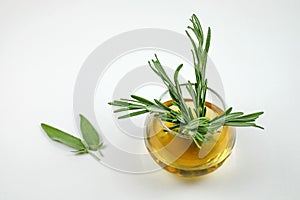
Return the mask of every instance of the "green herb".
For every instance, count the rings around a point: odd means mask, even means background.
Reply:
[[[102,143],[100,143],[99,135],[95,129],[89,121],[82,115],[80,115],[80,126],[82,134],[83,137],[88,146],[89,150],[97,151],[102,145]]]
[[[193,56],[194,69],[196,81],[195,83],[188,82],[184,84],[192,99],[194,107],[192,111],[191,108],[187,106],[182,94],[181,85],[178,80],[179,73],[183,66],[182,64],[178,66],[174,74],[173,80],[169,77],[160,62],[156,54],[155,53],[155,58],[148,62],[150,67],[161,79],[168,89],[169,94],[172,99],[172,104],[178,107],[180,111],[174,111],[155,98],[153,101],[134,95],[130,95],[132,99],[122,99],[109,102],[109,105],[122,107],[114,111],[115,113],[127,111],[132,111],[131,113],[118,117],[121,119],[135,116],[151,112],[156,113],[156,117],[164,121],[173,123],[174,124],[171,129],[176,130],[178,134],[188,135],[192,138],[197,146],[201,149],[201,143],[207,140],[206,133],[214,133],[223,126],[230,126],[241,127],[250,126],[263,129],[263,127],[256,125],[255,120],[264,112],[259,112],[245,115],[241,112],[232,112],[232,108],[227,109],[222,115],[216,117],[212,120],[206,117],[206,110],[205,101],[206,103],[207,80],[205,76],[206,70],[207,58],[210,45],[211,35],[211,30],[209,27],[205,39],[204,37],[203,30],[199,20],[196,15],[192,15],[191,20],[192,26],[187,27],[194,35],[196,42],[187,30],[186,33],[192,44],[193,48],[191,51]]]
[[[79,152],[83,152],[82,153],[86,152],[86,148],[82,141],[80,139],[69,134],[53,127],[42,123],[41,126],[46,133],[47,133],[48,137],[55,141],[57,141],[66,145],[74,149]]]
[[[53,127],[43,123],[42,122],[41,126],[48,136],[50,138],[55,141],[59,142],[68,146],[74,149],[73,153],[74,152],[77,154],[83,154],[87,153],[89,154],[98,160],[100,160],[100,158],[95,154],[91,151],[97,151],[102,155],[101,151],[100,151],[103,146],[103,144],[100,140],[99,135],[95,129],[89,121],[82,115],[80,115],[80,124],[81,130],[84,140],[82,140],[65,132]]]

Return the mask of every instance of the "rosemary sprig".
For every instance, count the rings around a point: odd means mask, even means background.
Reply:
[[[119,113],[117,112],[131,111],[131,113],[118,117],[121,119],[135,116],[151,112],[156,113],[156,117],[166,122],[170,122],[175,124],[169,128],[181,134],[190,136],[198,147],[201,148],[201,143],[207,140],[206,133],[214,133],[223,126],[247,127],[251,126],[263,129],[263,127],[256,125],[255,120],[264,112],[258,112],[245,115],[241,112],[232,112],[232,108],[227,109],[223,114],[212,119],[206,118],[206,108],[205,104],[207,87],[207,80],[205,76],[206,70],[207,58],[210,45],[211,35],[211,30],[209,27],[205,39],[204,37],[203,30],[199,20],[196,15],[192,15],[191,20],[192,26],[186,27],[193,33],[197,40],[196,42],[186,29],[186,33],[192,44],[193,48],[191,51],[193,56],[194,69],[196,81],[195,83],[188,81],[185,85],[192,99],[194,108],[193,111],[187,105],[182,94],[181,85],[178,80],[179,73],[183,66],[182,64],[177,67],[172,81],[162,66],[156,54],[155,53],[155,58],[148,62],[150,67],[161,79],[168,89],[169,94],[172,99],[172,104],[178,107],[179,111],[175,111],[156,99],[152,101],[146,99],[135,95],[131,95],[131,99],[122,99],[109,102],[109,105],[121,107],[113,112]]]

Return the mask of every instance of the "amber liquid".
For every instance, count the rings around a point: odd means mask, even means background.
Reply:
[[[176,134],[165,131],[160,120],[153,116],[149,116],[146,131],[147,137],[145,141],[148,150],[155,161],[166,170],[179,176],[192,177],[203,175],[211,172],[220,167],[231,153],[235,140],[235,129],[233,128],[224,126],[217,132],[209,135],[209,140],[201,144],[202,148],[200,149],[196,146],[191,138],[184,137],[180,134]],[[207,112],[206,117],[212,118],[223,113],[223,111],[218,107],[210,103],[206,102]],[[168,128],[172,125],[169,123],[163,122]],[[170,102],[166,102],[166,106],[170,106]],[[188,105],[190,100],[186,100]]]

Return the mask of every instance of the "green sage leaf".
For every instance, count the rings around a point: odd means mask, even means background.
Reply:
[[[43,123],[42,122],[41,126],[46,133],[47,133],[48,137],[55,141],[59,142],[68,146],[82,153],[87,151],[84,145],[80,139],[69,134],[53,127]]]
[[[98,132],[96,130],[90,122],[82,115],[80,115],[80,127],[82,134],[83,137],[88,146],[89,150],[91,150],[95,151],[99,149],[100,145],[100,140]]]

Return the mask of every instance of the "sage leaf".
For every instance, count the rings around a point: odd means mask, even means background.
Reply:
[[[80,139],[69,134],[53,127],[43,123],[42,122],[41,126],[46,133],[47,133],[48,137],[55,141],[59,142],[68,146],[72,148],[81,153],[83,153],[87,152],[87,150],[84,145],[82,141]]]
[[[89,150],[96,151],[99,149],[100,145],[100,140],[98,132],[96,130],[90,122],[82,115],[80,115],[80,127],[82,134],[83,137],[85,141],[88,146]]]

